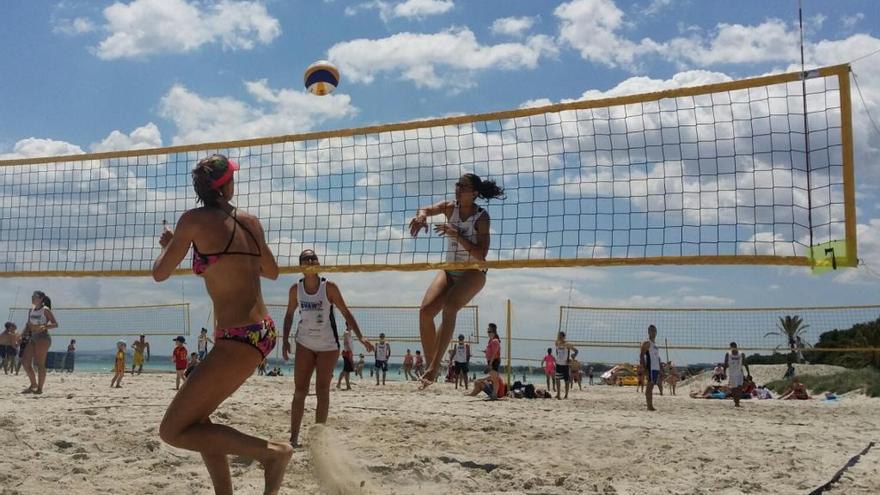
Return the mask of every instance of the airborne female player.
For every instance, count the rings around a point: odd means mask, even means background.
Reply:
[[[484,181],[477,175],[469,173],[462,176],[455,185],[455,201],[444,201],[420,209],[410,223],[410,232],[414,238],[423,228],[427,233],[428,217],[441,214],[445,216],[447,222],[434,225],[434,231],[447,239],[446,262],[474,262],[485,261],[490,243],[490,219],[487,211],[474,203],[478,197],[486,199],[503,198],[503,190],[493,181]],[[445,270],[438,272],[425,294],[420,309],[420,336],[428,366],[421,379],[422,387],[428,386],[434,382],[444,354],[454,332],[457,313],[476,296],[486,283],[486,270],[467,269],[463,270]],[[442,311],[440,332],[435,329],[434,317]]]

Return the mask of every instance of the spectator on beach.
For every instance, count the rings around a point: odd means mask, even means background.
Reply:
[[[352,333],[350,325],[346,322],[346,328],[343,334],[342,350],[343,366],[342,372],[340,374],[337,382],[336,389],[340,391],[343,378],[346,383],[346,390],[351,390],[350,381],[350,374],[354,369],[353,357],[352,338]]]
[[[266,375],[267,365],[267,357],[263,357],[262,361],[259,364],[257,370],[258,368],[258,376],[262,376]]]
[[[359,359],[357,363],[356,362],[355,372],[356,376],[357,376],[361,379],[363,379],[363,370],[365,366],[365,358],[363,353],[359,354]]]
[[[713,371],[712,380],[720,384],[725,378],[724,368],[722,363],[718,363]]]
[[[765,400],[773,398],[771,393],[769,389],[768,389],[763,385],[759,385],[753,392],[753,397],[754,397],[760,400]]]
[[[542,360],[542,364],[547,382],[547,390],[556,391],[557,387],[556,375],[556,364],[552,348],[548,348],[547,353]]]
[[[35,291],[32,295],[32,307],[28,315],[28,321],[24,327],[30,331],[30,339],[24,350],[22,361],[24,369],[31,384],[22,393],[42,394],[46,376],[46,363],[49,349],[52,341],[49,331],[59,326],[51,310],[51,300],[43,291]]]
[[[0,337],[0,358],[5,375],[14,371],[15,363],[18,351],[18,342],[20,337],[17,333],[17,326],[12,322],[6,322],[4,330]]]
[[[18,375],[23,365],[24,359],[24,354],[28,344],[30,340],[31,333],[29,329],[26,324],[25,328],[19,338],[18,357],[15,370],[15,375]]]
[[[672,395],[675,396],[676,394],[676,386],[679,379],[678,373],[675,367],[673,362],[666,363],[667,377],[667,382],[671,389]]]
[[[376,386],[380,385],[380,371],[381,373],[381,385],[385,385],[386,378],[388,367],[388,361],[391,355],[391,350],[390,343],[386,342],[384,333],[380,333],[379,340],[374,347],[374,351],[375,365],[374,363],[376,382]]]
[[[407,349],[404,357],[403,364],[403,368],[404,376],[405,380],[410,381],[416,380],[416,376],[412,372],[414,365],[414,357],[410,349]]]
[[[729,377],[728,386],[731,390],[733,397],[735,407],[740,407],[740,400],[743,394],[742,388],[744,383],[744,378],[743,367],[745,370],[745,374],[751,374],[744,354],[739,352],[736,342],[731,342],[729,346],[731,350],[725,354],[724,363],[724,373]]]
[[[655,325],[651,324],[648,328],[648,339],[642,343],[640,350],[640,365],[645,372],[646,382],[645,392],[647,409],[649,411],[655,411],[653,404],[653,389],[656,384],[662,396],[661,363],[659,349],[656,344],[657,329]]]
[[[117,343],[117,349],[115,357],[114,371],[114,375],[111,381],[110,387],[121,388],[121,382],[126,370],[125,361],[126,342],[120,339]]]
[[[199,365],[200,361],[199,354],[195,352],[190,354],[190,358],[183,376],[188,379],[190,375],[195,369]]]
[[[185,338],[182,336],[178,336],[172,340],[176,343],[172,353],[172,361],[175,365],[176,373],[176,383],[175,390],[179,390],[181,382],[186,381],[185,373],[188,362],[187,355],[188,357],[187,349],[185,346]]]
[[[74,363],[76,348],[76,339],[71,339],[69,344],[67,348],[64,360],[64,369],[68,372],[72,372],[74,367]]]
[[[806,400],[811,399],[804,385],[800,381],[798,377],[794,377],[789,386],[779,398],[782,400]]]
[[[643,365],[639,364],[636,368],[637,382],[637,393],[641,392],[645,390],[645,370]]]
[[[453,344],[452,354],[452,358],[454,362],[455,378],[455,388],[458,389],[459,383],[463,383],[463,387],[466,391],[469,385],[468,366],[471,356],[470,344],[466,342],[464,334],[459,334],[457,342]]]
[[[572,354],[570,358],[570,373],[572,381],[578,385],[579,390],[582,390],[582,370],[581,372],[582,366],[581,362],[577,359],[578,353],[578,349],[573,349]]]
[[[570,369],[570,362],[572,351],[575,350],[574,346],[566,341],[566,335],[564,331],[559,331],[555,343],[555,354],[557,389],[556,399],[561,401],[562,385],[563,380],[565,392],[564,398],[568,398],[570,387],[571,378]]]
[[[472,390],[465,394],[469,396],[477,396],[481,391],[486,393],[490,400],[497,400],[506,398],[507,394],[507,386],[503,378],[499,373],[493,373],[495,374],[474,380],[474,385]]]
[[[133,363],[131,373],[133,374],[136,367],[138,368],[138,374],[142,374],[143,365],[146,356],[146,361],[149,361],[150,355],[150,344],[145,339],[145,335],[141,334],[138,340],[133,343]]]
[[[796,375],[796,371],[790,359],[789,358],[789,362],[787,364],[787,368],[785,374],[783,375],[783,379],[791,379],[795,377]]]
[[[198,357],[200,361],[205,359],[209,350],[208,345],[209,343],[213,345],[214,341],[208,336],[208,332],[207,328],[202,327],[198,339]]]
[[[594,375],[594,371],[593,366],[589,366],[587,370],[587,374],[589,382],[589,385],[593,386]]]

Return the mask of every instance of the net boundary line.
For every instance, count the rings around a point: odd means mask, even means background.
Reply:
[[[818,68],[803,72],[799,71],[740,79],[733,81],[629,95],[571,102],[529,108],[433,119],[417,120],[393,124],[383,124],[371,126],[229,141],[223,141],[145,149],[57,156],[0,160],[0,166],[26,165],[50,163],[71,162],[165,154],[233,148],[240,148],[289,142],[316,140],[338,137],[349,137],[387,132],[402,131],[494,120],[501,120],[574,110],[582,110],[647,102],[680,97],[702,95],[799,81],[803,78],[828,77],[837,76],[841,81],[840,89],[842,102],[844,93],[844,79],[847,95],[849,91],[848,79],[850,70],[849,63]],[[853,143],[850,138],[850,152]],[[851,111],[851,103],[846,108]]]

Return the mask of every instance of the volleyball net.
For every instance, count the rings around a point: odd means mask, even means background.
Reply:
[[[65,307],[51,308],[59,326],[50,331],[50,335],[81,338],[86,337],[120,337],[145,335],[150,336],[165,336],[190,335],[190,309],[188,303],[110,307]],[[22,332],[28,319],[30,307],[10,307],[9,312],[9,320],[15,323]]]
[[[356,320],[364,336],[375,343],[381,333],[385,334],[386,340],[393,342],[420,342],[419,323],[419,306],[348,306]],[[463,334],[468,342],[475,344],[480,343],[479,306],[472,305],[463,307],[458,313],[456,323],[456,335]],[[285,304],[266,304],[269,311],[280,332],[287,308]],[[337,308],[335,311],[335,317],[340,338],[345,328],[345,320]],[[295,320],[291,331],[291,335],[295,334],[297,321]]]
[[[848,330],[859,324],[875,322],[880,318],[880,305],[856,306],[749,308],[656,308],[560,307],[559,330],[566,332],[566,340],[592,348],[630,348],[634,357],[641,343],[647,340],[648,325],[655,325],[658,330],[657,343],[666,349],[685,351],[726,351],[732,341],[742,350],[749,352],[773,353],[806,352],[880,352],[880,345],[864,342],[851,341],[847,346],[833,346],[823,343],[822,335],[835,330]]]
[[[298,271],[298,254],[306,247],[321,255],[323,272],[354,271],[573,266],[628,264],[771,264],[836,267],[857,265],[849,67],[842,65],[801,73],[788,73],[687,88],[492,113],[305,134],[143,150],[0,161],[0,274],[8,276],[85,275],[147,275],[160,250],[158,240],[165,219],[172,227],[184,211],[196,206],[189,173],[198,159],[218,151],[239,162],[234,203],[259,216],[283,272]],[[488,204],[493,238],[485,263],[443,263],[447,239],[430,232],[413,240],[406,226],[419,207],[453,199],[454,182],[469,171],[505,187],[506,199]]]

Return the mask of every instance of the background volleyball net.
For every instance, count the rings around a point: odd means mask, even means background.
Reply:
[[[880,305],[860,306],[748,308],[652,308],[560,307],[559,330],[566,332],[567,340],[583,346],[593,355],[623,356],[621,360],[635,361],[638,357],[638,348],[647,338],[647,327],[652,324],[658,328],[657,345],[680,356],[677,360],[693,363],[712,355],[716,359],[728,350],[730,342],[736,342],[739,348],[748,354],[786,354],[792,352],[820,354],[835,352],[873,353],[880,356]],[[859,324],[876,325],[874,331],[844,339],[830,338],[827,332],[846,331]],[[783,318],[796,316],[802,320],[799,340],[791,340],[781,327]],[[873,341],[862,337],[876,333]]]
[[[375,343],[380,333],[384,333],[387,341],[396,342],[420,342],[419,323],[419,306],[347,306],[357,321],[360,328],[365,337]],[[456,322],[456,333],[454,339],[459,334],[463,334],[468,342],[475,344],[480,342],[479,306],[465,306],[459,311]],[[287,308],[286,304],[268,304],[267,307],[280,333]],[[335,309],[336,321],[340,338],[345,329],[345,321],[339,310]],[[295,317],[291,331],[291,336],[295,333],[298,316]],[[398,349],[394,353],[399,357],[404,351]],[[439,329],[439,320],[437,324]]]
[[[453,199],[454,183],[463,173],[473,172],[506,188],[507,198],[487,205],[492,219],[492,244],[483,267],[566,266],[657,263],[688,264],[722,263],[855,266],[857,262],[849,80],[848,65],[808,71],[803,92],[800,73],[782,74],[689,88],[493,113],[306,134],[156,149],[0,161],[0,274],[10,276],[45,275],[146,275],[159,252],[158,239],[164,219],[172,226],[186,209],[196,206],[189,173],[198,159],[217,151],[241,163],[234,203],[261,217],[271,247],[285,272],[297,271],[298,254],[306,247],[321,255],[322,271],[421,270],[443,264],[446,239],[430,232],[412,240],[406,226],[419,207]],[[448,264],[447,268],[475,267],[471,264]]]
[[[173,304],[111,307],[66,307],[53,308],[52,312],[58,322],[59,327],[50,331],[50,335],[81,338],[86,337],[119,337],[136,336],[143,334],[150,336],[165,336],[190,335],[190,311],[188,303]],[[9,320],[15,323],[22,332],[28,319],[30,307],[10,307],[9,312]]]

